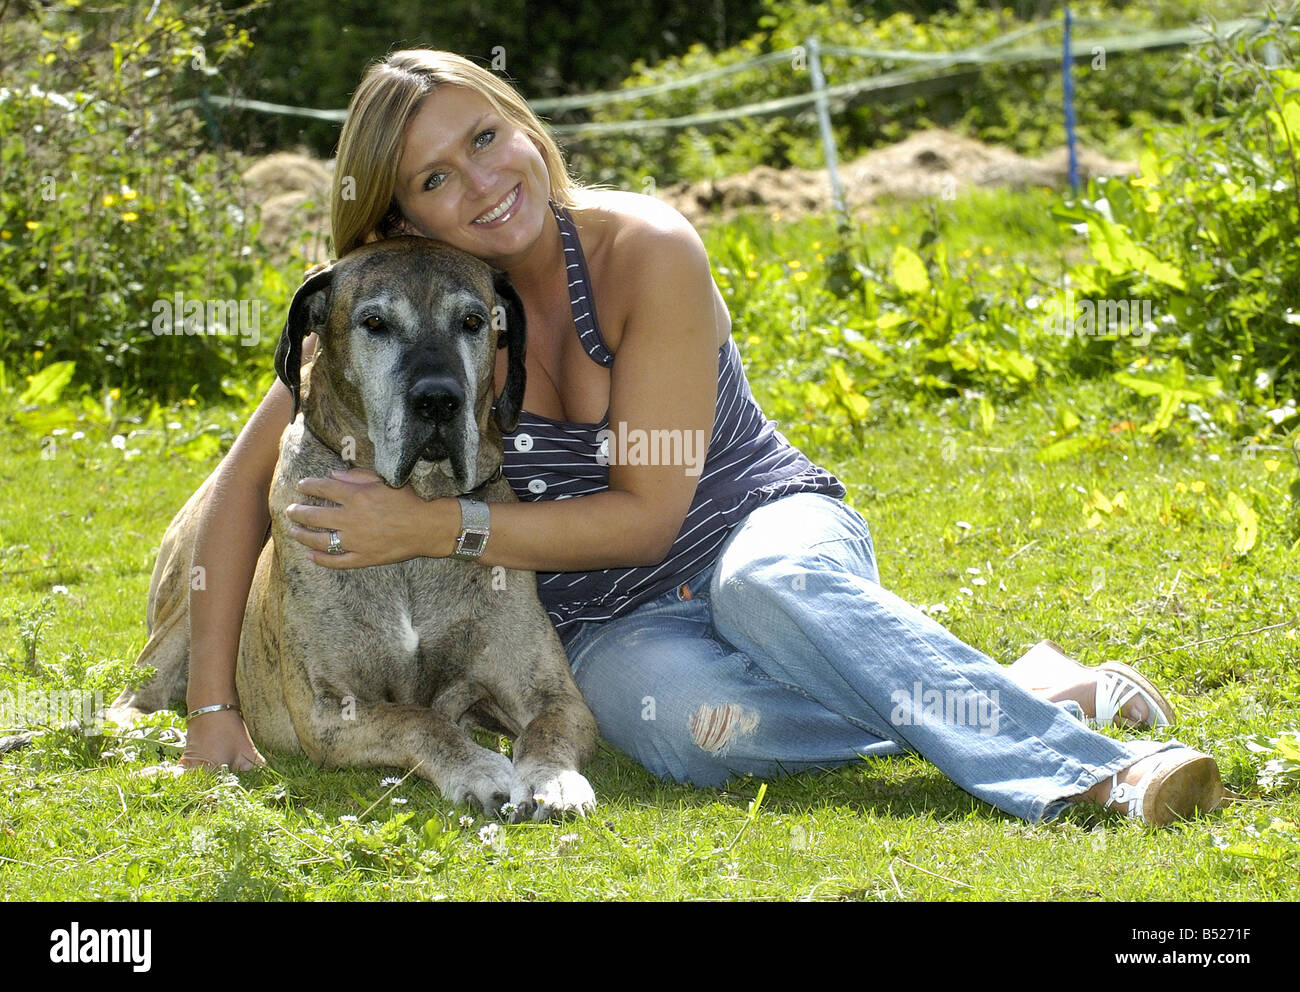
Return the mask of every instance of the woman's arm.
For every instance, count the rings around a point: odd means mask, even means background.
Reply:
[[[268,496],[279,453],[279,440],[292,415],[292,398],[286,386],[276,381],[216,470],[198,525],[193,563],[204,568],[203,588],[189,590],[190,658],[187,698],[188,709],[237,701],[235,675],[241,630],[248,593],[269,525]],[[190,722],[187,746],[180,763],[185,767],[227,765],[240,770],[262,761],[238,712],[220,711],[199,715]],[[316,343],[313,336],[304,344],[304,356],[310,357]]]
[[[719,329],[717,295],[704,247],[694,229],[675,212],[663,207],[643,216],[627,217],[612,237],[608,283],[623,287],[630,304],[611,377],[609,425],[615,439],[639,431],[678,431],[700,441],[699,460],[711,436],[716,402]],[[612,445],[608,491],[581,497],[492,506],[491,537],[480,563],[540,571],[581,571],[658,563],[667,555],[694,498],[700,464],[625,465]],[[317,552],[312,559],[327,567],[355,567],[451,553],[460,530],[460,505],[454,500],[421,501],[408,487],[391,491],[371,473],[353,473],[342,478],[303,480],[301,492],[340,504],[332,508],[295,504],[286,511],[295,525],[290,534]],[[328,529],[340,530],[346,555],[327,555]]]

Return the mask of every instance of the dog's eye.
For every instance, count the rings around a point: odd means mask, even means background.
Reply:
[[[386,330],[386,326],[381,318],[375,315],[371,315],[363,319],[363,324],[372,334],[381,334]]]
[[[463,321],[463,330],[469,333],[475,333],[481,330],[486,322],[480,314],[468,314]]]

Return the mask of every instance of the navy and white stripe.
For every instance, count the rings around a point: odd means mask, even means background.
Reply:
[[[712,563],[732,527],[759,505],[796,492],[820,492],[842,499],[847,491],[839,480],[795,449],[765,416],[752,396],[735,342],[730,339],[719,349],[718,390],[713,431],[692,505],[667,558],[657,565],[578,572],[537,574],[539,596],[565,643],[585,622],[610,620],[683,583]],[[597,464],[598,434],[609,426],[608,414],[597,424],[562,422],[523,411],[517,430],[505,437],[504,475],[523,502],[585,495],[608,489],[608,467]],[[570,297],[575,326],[588,355],[601,366],[612,366],[615,357],[606,345],[598,327],[588,271],[574,223],[567,210],[552,205],[561,233],[570,279]]]

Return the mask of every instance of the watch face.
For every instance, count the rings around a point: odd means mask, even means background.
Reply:
[[[473,555],[481,554],[485,547],[488,535],[482,532],[466,530],[459,539],[458,553]]]

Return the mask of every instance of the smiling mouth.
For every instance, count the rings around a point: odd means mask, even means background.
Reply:
[[[505,215],[513,208],[520,194],[520,186],[516,185],[494,208],[475,219],[472,223],[480,225],[485,225],[493,222]]]

